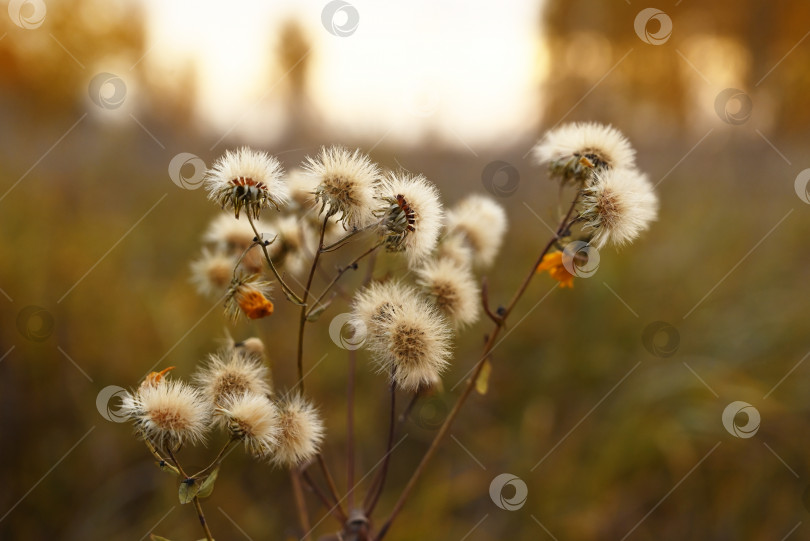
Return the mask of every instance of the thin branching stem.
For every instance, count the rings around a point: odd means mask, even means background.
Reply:
[[[209,528],[200,503],[198,497],[194,496],[193,501],[198,517],[199,521],[204,531],[207,541],[213,541],[213,536]],[[185,479],[189,479],[189,477],[182,468],[170,447],[167,447],[167,452],[175,466]]]
[[[389,427],[385,453],[381,467],[368,492],[364,503],[364,507],[366,516],[370,516],[377,504],[383,491],[388,469],[393,443],[396,425],[396,383],[394,379],[394,372],[392,368],[390,391],[390,404]]]
[[[318,248],[313,257],[313,260],[308,277],[305,289],[303,294],[299,320],[297,358],[298,380],[298,392],[302,397],[304,394],[303,347],[305,326],[307,321],[308,311],[307,301],[309,297],[310,291],[321,252],[320,248],[322,247],[328,218],[325,217],[321,227]]]
[[[323,491],[312,479],[307,471],[303,469],[302,473],[302,477],[310,489],[317,495],[321,502],[330,514],[340,522],[341,524],[346,522],[347,518],[335,500],[330,500]]]
[[[291,483],[300,526],[302,529],[303,535],[302,540],[311,540],[311,528],[308,513],[300,479],[300,472],[295,468],[290,469]]]
[[[499,311],[500,318],[494,322],[494,329],[489,335],[482,354],[472,371],[462,392],[457,399],[453,407],[439,429],[422,459],[412,474],[394,506],[393,510],[380,529],[374,541],[381,541],[389,530],[392,523],[401,511],[407,499],[438,448],[439,444],[448,431],[462,407],[474,388],[485,361],[489,358],[498,336],[503,328],[509,315],[526,290],[529,284],[536,273],[536,269],[550,249],[570,227],[571,216],[580,197],[578,192],[552,238],[547,243],[541,251],[536,261],[531,268],[509,303],[504,309]]]
[[[197,479],[204,477],[208,475],[221,464],[232,445],[239,440],[235,438],[230,438],[220,450],[212,463],[197,473],[193,477]]]
[[[276,268],[270,257],[265,244],[261,239],[261,235],[258,231],[252,218],[250,213],[246,213],[249,222],[254,232],[256,240],[261,248],[267,262],[276,279],[277,279],[282,288],[289,298],[299,305],[303,303],[303,301],[285,282]]]

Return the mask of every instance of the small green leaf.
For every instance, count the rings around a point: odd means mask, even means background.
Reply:
[[[186,504],[192,501],[197,495],[202,485],[195,478],[187,478],[181,482],[178,495],[181,504]]]
[[[160,536],[154,535],[156,534],[151,534],[150,536],[150,540],[153,541],[171,541],[168,539]]]
[[[475,388],[477,392],[481,395],[485,395],[488,391],[489,381],[492,366],[489,359],[486,359],[476,379],[475,384]]]
[[[201,499],[209,497],[213,491],[215,482],[219,471],[219,466],[212,471],[200,484],[200,487],[196,496]]]
[[[317,321],[324,311],[328,308],[331,303],[331,299],[323,303],[317,308],[311,311],[307,316],[307,322],[313,322]]]

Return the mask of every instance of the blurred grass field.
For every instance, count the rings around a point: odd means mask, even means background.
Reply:
[[[437,138],[406,145],[357,133],[345,138],[303,121],[266,149],[290,168],[323,145],[337,142],[366,149],[381,166],[419,171],[438,185],[448,206],[471,192],[487,192],[481,173],[495,159],[512,164],[520,175],[516,191],[498,198],[508,211],[510,228],[498,262],[488,274],[492,303],[506,302],[550,234],[543,222],[554,223],[559,191],[525,155],[537,137],[559,119],[609,121],[626,133],[637,149],[639,165],[657,186],[662,206],[658,221],[641,240],[621,251],[604,250],[595,276],[576,280],[574,290],[555,290],[547,274],[536,277],[494,353],[490,392],[469,401],[388,539],[716,539],[807,539],[810,430],[806,380],[810,208],[797,194],[793,181],[807,165],[807,105],[809,41],[802,42],[762,87],[754,87],[762,72],[751,73],[737,84],[753,90],[754,112],[746,123],[730,126],[712,112],[693,123],[685,113],[668,123],[671,72],[643,84],[662,91],[646,100],[631,100],[635,77],[656,54],[678,64],[678,54],[637,42],[638,53],[569,113],[565,113],[592,85],[572,75],[548,80],[542,125],[504,146],[495,143],[475,150]],[[295,311],[279,297],[276,314],[256,325],[228,326],[219,307],[198,296],[189,283],[188,263],[199,251],[201,233],[218,211],[201,190],[182,190],[167,175],[168,161],[178,152],[194,152],[210,165],[224,150],[243,143],[237,133],[210,149],[220,135],[183,108],[183,96],[142,82],[137,118],[152,136],[129,119],[109,122],[84,98],[86,74],[71,77],[63,59],[8,21],[2,21],[0,48],[0,232],[0,306],[0,539],[133,540],[154,532],[177,541],[198,538],[193,512],[177,503],[174,480],[157,469],[129,426],[106,421],[96,408],[96,396],[106,385],[135,386],[151,365],[176,365],[176,375],[187,378],[228,329],[237,340],[255,333],[268,343],[275,384],[282,390],[295,382]],[[239,451],[229,461],[205,510],[217,539],[287,539],[298,538],[287,473],[244,458]],[[307,367],[323,359],[306,383],[325,415],[328,435],[324,453],[344,489],[346,354],[329,339],[327,318],[308,329]],[[487,324],[483,321],[463,333],[443,393],[417,407],[404,444],[394,453],[388,486],[380,507],[386,514],[455,397],[450,390],[477,361]],[[361,353],[357,401],[359,475],[375,464],[384,451],[386,388]],[[775,16],[767,21],[782,37],[748,35],[742,21],[735,38],[750,51],[767,41],[778,54],[762,61],[770,66],[810,29],[804,6],[790,24]],[[528,483],[528,502],[514,513],[497,508],[488,495],[491,480],[506,471]],[[733,401],[748,401],[762,414],[760,428],[753,438],[734,438],[720,422],[724,408]],[[643,343],[645,329],[656,320],[668,323],[678,332],[673,356],[657,357]],[[98,42],[137,59],[144,36],[114,34],[123,17]],[[79,36],[85,28],[62,7],[48,5],[50,30]],[[607,21],[602,30],[617,52],[593,71],[603,75],[621,56],[623,44]],[[692,21],[728,8],[722,3],[712,8],[683,6]],[[553,38],[570,45],[576,29],[558,26]],[[339,252],[326,258],[325,269],[345,263],[347,255]],[[20,317],[28,306],[44,307],[43,319]],[[49,317],[42,339],[25,337]],[[347,304],[338,300],[329,314],[344,312]],[[316,532],[324,535],[335,528],[328,520]],[[88,57],[94,46],[76,37]],[[345,282],[358,284],[363,268]],[[635,7],[618,13],[632,19]]]

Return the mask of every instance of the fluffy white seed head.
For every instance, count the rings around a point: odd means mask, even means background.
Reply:
[[[235,219],[231,216],[221,215],[210,223],[203,236],[203,241],[211,245],[214,249],[237,258],[241,256],[251,245],[255,237],[255,233],[247,219]],[[243,258],[240,266],[250,273],[258,273],[263,269],[264,261],[261,247],[255,246]],[[261,220],[255,220],[254,223],[263,240],[269,240],[273,238],[272,228]]]
[[[451,242],[452,237],[458,237],[464,240],[472,251],[474,263],[480,267],[485,268],[492,265],[500,249],[507,226],[507,218],[503,207],[488,197],[476,194],[469,196],[461,201],[447,214],[447,242]]]
[[[210,199],[218,203],[225,209],[232,209],[237,219],[242,209],[246,210],[252,218],[257,218],[261,210],[269,206],[277,209],[285,204],[289,197],[287,185],[283,180],[283,170],[278,160],[264,152],[256,151],[244,147],[236,151],[227,151],[207,173],[205,183]]]
[[[309,224],[295,215],[281,216],[272,223],[272,228],[275,232],[276,238],[267,248],[270,256],[276,266],[281,267],[292,274],[300,274],[308,262],[311,253],[314,247],[307,244],[312,241],[312,234]]]
[[[395,280],[386,282],[374,282],[365,288],[357,292],[353,300],[350,323],[354,331],[356,338],[382,334],[381,326],[390,321],[394,310],[418,295],[415,289]]]
[[[632,241],[656,219],[658,210],[658,199],[646,175],[634,170],[609,169],[596,173],[592,184],[584,189],[582,199],[583,209],[580,216],[585,222],[585,230],[591,229],[594,231],[591,243],[598,248],[602,248],[609,242],[617,246],[623,245]]]
[[[533,155],[537,164],[548,163],[554,168],[566,166],[575,167],[581,158],[586,158],[595,168],[624,169],[635,167],[635,151],[621,132],[611,126],[591,122],[587,123],[569,123],[546,133],[533,149]]]
[[[219,251],[211,251],[203,248],[202,256],[191,263],[191,281],[201,295],[212,297],[218,297],[225,293],[233,277],[233,272],[236,261],[233,257]]]
[[[126,395],[122,401],[121,412],[129,417],[142,435],[157,447],[174,450],[184,443],[193,444],[204,441],[206,432],[209,426],[212,409],[210,405],[197,390],[179,381],[175,381],[164,378],[141,385],[137,391]]]
[[[381,226],[387,249],[391,251],[404,251],[410,265],[416,265],[430,255],[437,245],[439,234],[443,224],[444,212],[439,193],[435,186],[421,175],[414,176],[406,173],[388,173],[381,184],[381,198],[387,206],[382,212],[383,220]]]
[[[451,330],[446,320],[433,305],[412,288],[395,283],[373,285],[358,294],[353,305],[352,325],[365,332],[365,346],[371,351],[380,372],[388,374],[396,385],[405,391],[414,391],[424,386],[430,386],[438,382],[441,374],[449,364]]]
[[[199,389],[202,396],[213,408],[225,405],[231,398],[248,393],[252,395],[268,395],[272,393],[269,381],[269,372],[267,368],[262,362],[261,354],[250,353],[246,348],[237,347],[210,355],[207,363],[195,373],[194,380]]]
[[[296,395],[279,405],[279,424],[278,445],[272,458],[273,463],[282,466],[292,468],[310,460],[318,453],[325,431],[322,421],[315,407],[305,399],[296,394]]]
[[[438,259],[427,263],[417,271],[417,282],[433,303],[458,330],[476,322],[480,314],[480,291],[475,279],[469,267],[465,265],[460,265],[451,259]]]
[[[265,458],[274,450],[278,443],[278,437],[280,432],[278,411],[275,405],[263,394],[245,392],[238,395],[230,395],[223,405],[216,410],[216,415],[233,437],[243,441],[247,452],[258,458]]]
[[[314,206],[316,202],[315,195],[316,189],[318,185],[318,179],[303,169],[297,167],[290,170],[287,175],[287,183],[290,194],[291,202],[299,209],[308,209]]]
[[[316,158],[308,157],[303,166],[306,171],[315,181],[315,198],[321,205],[321,210],[328,216],[337,216],[347,229],[361,228],[371,223],[376,202],[375,195],[380,173],[378,167],[364,154],[358,150],[352,151],[340,146],[323,147]]]
[[[447,259],[452,261],[457,265],[463,267],[472,267],[474,263],[474,253],[470,245],[460,233],[455,235],[445,235],[441,240],[437,249],[436,256],[437,259]],[[448,222],[451,215],[449,211],[448,216]]]

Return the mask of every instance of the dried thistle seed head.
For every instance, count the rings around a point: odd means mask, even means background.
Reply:
[[[237,396],[247,393],[255,395],[272,395],[268,368],[263,364],[261,354],[249,353],[246,348],[239,347],[226,350],[210,355],[207,363],[194,374],[193,378],[206,402],[215,407],[225,405],[230,397]]]
[[[318,186],[318,179],[301,168],[297,167],[290,170],[287,175],[287,184],[289,189],[291,200],[291,204],[298,209],[309,209],[316,204],[315,193]]]
[[[605,171],[597,172],[591,185],[583,190],[580,218],[585,221],[584,230],[593,229],[591,243],[600,249],[609,242],[619,247],[632,241],[656,219],[658,210],[658,200],[646,175],[634,170],[611,169]]]
[[[279,426],[278,445],[272,458],[272,462],[278,465],[292,468],[312,459],[318,452],[323,439],[325,430],[321,419],[315,407],[305,399],[296,394],[291,398],[279,405]]]
[[[472,267],[474,262],[474,253],[470,245],[462,234],[456,234],[454,235],[445,235],[441,240],[437,249],[436,256],[437,259],[447,259],[453,261],[457,266],[464,267]],[[447,214],[447,221],[450,222],[452,211]]]
[[[438,191],[435,186],[420,175],[414,176],[404,173],[394,174],[389,172],[382,182],[380,199],[387,205],[376,213],[382,218],[380,230],[389,251],[404,251],[410,265],[418,264],[435,249],[443,221],[444,214]]]
[[[377,318],[371,318],[372,324],[366,335],[366,345],[373,355],[380,372],[389,374],[398,387],[407,391],[415,391],[421,386],[438,383],[441,374],[449,364],[451,330],[446,320],[435,307],[411,289],[411,295],[397,303],[386,303],[378,305]]]
[[[237,322],[243,314],[250,319],[259,319],[273,314],[274,307],[269,298],[272,287],[270,283],[254,275],[249,277],[239,276],[233,279],[226,295],[225,304],[226,315],[233,321]]]
[[[238,219],[225,215],[219,215],[208,227],[203,237],[203,241],[212,245],[216,250],[232,256],[238,259],[250,247],[256,237],[254,231],[247,219]],[[262,271],[264,264],[263,254],[259,246],[254,246],[242,259],[240,266],[250,273],[258,273]],[[272,240],[275,235],[270,227],[261,220],[255,220],[254,223],[260,235],[262,240]]]
[[[280,217],[272,223],[272,228],[276,233],[275,239],[267,248],[270,256],[276,266],[282,267],[291,274],[300,274],[304,269],[314,248],[308,246],[308,242],[313,236],[309,224],[305,221],[294,215]]]
[[[539,164],[548,163],[552,175],[560,177],[564,181],[580,181],[589,182],[593,169],[622,169],[635,167],[635,151],[621,132],[611,126],[590,122],[592,123],[570,123],[548,132],[533,148],[534,160]]]
[[[500,249],[507,226],[507,219],[505,211],[500,205],[490,198],[482,195],[471,195],[461,201],[447,213],[447,238],[444,242],[458,242],[454,237],[463,239],[472,251],[474,263],[478,266],[484,268],[491,266],[495,260]]]
[[[352,151],[340,146],[323,147],[316,158],[308,157],[303,167],[316,183],[314,191],[316,201],[320,203],[322,212],[328,217],[337,216],[347,229],[365,227],[371,223],[376,202],[375,198],[376,188],[379,178],[379,169],[369,158],[358,150]]]
[[[469,267],[460,265],[450,259],[438,259],[427,263],[417,271],[417,283],[427,295],[434,304],[457,329],[463,328],[477,321],[480,313],[480,291],[475,279]]]
[[[278,443],[278,437],[280,432],[278,411],[275,405],[264,395],[246,392],[236,395],[230,395],[223,405],[216,410],[216,414],[229,432],[233,438],[243,441],[247,452],[257,458],[266,458],[274,450]]]
[[[191,281],[195,286],[198,292],[203,296],[218,297],[226,291],[232,279],[234,267],[237,261],[232,257],[222,252],[203,249],[201,257],[191,263]]]
[[[257,219],[261,210],[269,206],[279,209],[289,198],[287,184],[282,180],[283,170],[277,159],[264,152],[255,151],[245,147],[235,151],[227,151],[207,173],[205,183],[210,199],[217,202],[224,209],[232,209],[237,219],[243,208],[252,218]]]
[[[238,353],[246,357],[256,359],[260,361],[264,358],[265,352],[265,347],[263,341],[256,337],[250,337],[238,343],[233,343],[232,348]]]
[[[204,441],[206,432],[210,424],[211,409],[209,405],[195,389],[179,381],[171,381],[164,377],[146,385],[141,385],[135,393],[127,393],[122,402],[121,412],[129,417],[143,437],[159,448],[173,450],[185,443],[193,444]]]
[[[412,298],[416,298],[418,294],[414,288],[405,285],[397,281],[389,281],[387,282],[373,282],[368,286],[356,293],[352,303],[352,309],[350,323],[354,330],[355,337],[381,333],[380,326],[390,321],[394,309]]]

